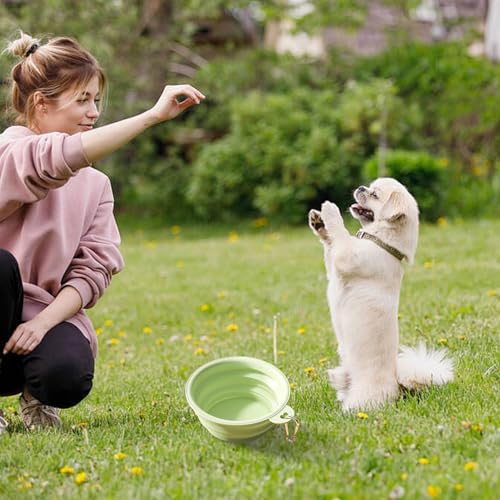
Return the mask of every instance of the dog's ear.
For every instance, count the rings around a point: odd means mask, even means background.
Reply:
[[[389,222],[394,223],[399,222],[403,222],[407,216],[408,210],[408,203],[407,198],[404,194],[397,191],[393,191],[381,209],[380,218]]]

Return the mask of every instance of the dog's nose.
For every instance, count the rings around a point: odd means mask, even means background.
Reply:
[[[365,186],[361,186],[359,187],[358,187],[357,191],[359,192],[363,192],[367,191],[367,188],[363,187]]]

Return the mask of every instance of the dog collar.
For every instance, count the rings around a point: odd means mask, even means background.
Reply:
[[[406,257],[405,255],[395,248],[387,244],[381,240],[377,237],[360,229],[356,234],[356,237],[360,239],[367,239],[373,241],[377,245],[392,255],[396,258],[401,261]]]

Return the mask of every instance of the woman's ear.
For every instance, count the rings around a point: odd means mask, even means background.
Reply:
[[[36,91],[33,95],[33,101],[36,109],[44,113],[48,112],[47,111],[47,105],[46,107],[47,102],[45,97],[42,92],[38,91]]]

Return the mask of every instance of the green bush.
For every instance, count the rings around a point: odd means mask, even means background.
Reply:
[[[345,149],[355,151],[362,161],[373,155],[380,145],[381,134],[385,133],[387,143],[390,147],[404,149],[419,149],[420,144],[422,115],[417,104],[408,105],[398,95],[398,88],[389,80],[373,79],[366,82],[349,81],[340,97],[338,109],[340,124],[341,137]]]
[[[476,175],[457,175],[451,182],[448,188],[445,201],[446,205],[446,214],[452,217],[476,217],[480,216],[489,217],[500,217],[500,162],[497,162],[494,175],[487,177],[481,172],[476,172]]]
[[[198,213],[207,218],[224,218],[251,211],[269,216],[279,216],[291,221],[303,220],[310,201],[322,191],[332,190],[340,194],[345,192],[351,175],[344,172],[344,165],[340,157],[337,137],[338,123],[335,102],[336,96],[332,91],[312,92],[305,88],[298,88],[287,93],[273,94],[251,93],[244,99],[235,99],[232,104],[232,122],[231,133],[221,140],[205,146],[194,163],[192,179],[188,191],[188,198]]]
[[[412,44],[395,48],[373,58],[360,59],[354,72],[354,78],[369,81],[375,77],[390,79],[394,82],[407,106],[417,103],[423,112],[423,129],[424,149],[451,158],[464,172],[468,172],[473,161],[473,156],[479,154],[487,160],[491,176],[500,148],[500,67],[485,59],[469,57],[466,46],[456,43],[441,43],[432,45]]]
[[[399,150],[388,150],[385,155],[385,170],[382,175],[393,177],[405,185],[417,200],[422,218],[429,220],[435,220],[442,215],[444,207],[443,203],[445,195],[444,169],[447,164],[446,160],[436,158],[424,152],[419,152]],[[367,161],[364,166],[364,174],[366,179],[371,180],[379,176],[379,156],[374,156]]]
[[[360,182],[362,162],[376,151],[381,129],[381,101],[387,109],[389,140],[397,146],[412,144],[410,131],[418,126],[418,110],[405,108],[390,82],[376,81],[361,85],[352,84],[341,96],[331,90],[315,91],[307,87],[299,87],[280,94],[255,92],[231,102],[231,132],[222,139],[203,147],[193,166],[193,172],[188,191],[188,198],[199,215],[206,218],[226,218],[230,216],[253,213],[284,219],[290,222],[303,221],[308,208],[318,205],[326,199],[334,200],[342,206],[350,201],[352,189]]]

